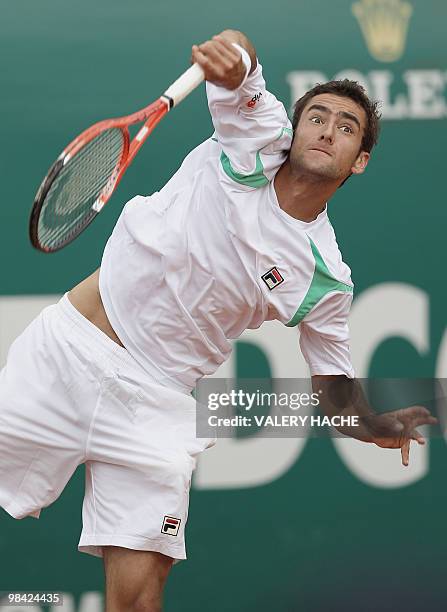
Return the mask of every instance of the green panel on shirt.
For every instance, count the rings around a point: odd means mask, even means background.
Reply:
[[[227,155],[222,151],[220,159],[225,173],[233,180],[238,183],[251,187],[258,188],[266,185],[269,181],[264,174],[264,168],[261,160],[259,150],[256,154],[256,165],[254,173],[247,175],[242,174],[237,172],[232,168],[231,163]],[[292,137],[293,137],[293,130],[284,126],[281,130],[277,139],[278,141],[285,133]],[[216,138],[212,137],[211,140],[218,142]]]
[[[264,186],[269,182],[267,178],[263,173],[264,168],[260,157],[259,150],[256,154],[256,165],[254,173],[247,175],[242,174],[234,171],[230,161],[226,154],[222,151],[220,159],[223,168],[226,174],[233,180],[238,183],[251,187],[258,188]]]
[[[328,293],[334,291],[341,291],[349,293],[353,293],[353,287],[339,281],[332,276],[316,246],[310,237],[308,236],[315,261],[315,267],[312,281],[305,297],[292,319],[286,325],[290,327],[294,326],[300,323],[303,319],[320,300]]]

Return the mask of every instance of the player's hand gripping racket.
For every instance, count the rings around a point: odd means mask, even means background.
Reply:
[[[147,137],[162,118],[204,80],[204,72],[198,64],[194,64],[168,88],[158,100],[139,111],[124,117],[98,122],[83,132],[66,147],[49,170],[36,195],[31,214],[29,226],[30,238],[34,247],[45,252],[54,252],[72,242],[98,214],[110,198],[123,175]],[[144,121],[142,127],[131,142],[128,126]]]

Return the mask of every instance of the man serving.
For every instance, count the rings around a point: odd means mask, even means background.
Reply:
[[[380,446],[401,449],[403,462],[408,465],[410,441],[425,442],[415,427],[436,422],[423,407],[415,407],[377,416],[368,405],[354,377],[349,350],[348,316],[354,290],[349,269],[342,259],[327,213],[327,201],[350,175],[363,173],[378,135],[379,115],[359,84],[347,80],[318,85],[296,103],[292,124],[283,106],[266,88],[253,45],[241,32],[227,30],[192,49],[192,60],[203,67],[214,134],[188,154],[179,169],[161,190],[147,197],[137,196],[126,204],[106,245],[100,268],[37,318],[13,344],[0,379],[0,503],[13,517],[35,516],[57,498],[79,463],[87,467],[80,550],[105,558],[107,611],[160,610],[163,586],[173,561],[186,558],[184,536],[191,476],[199,454],[216,440],[195,438],[195,403],[190,393],[199,379],[214,372],[230,355],[231,344],[246,328],[257,328],[265,321],[275,319],[300,330],[300,346],[310,369],[314,389],[326,390],[324,408],[327,415],[359,415],[360,426],[339,431]]]

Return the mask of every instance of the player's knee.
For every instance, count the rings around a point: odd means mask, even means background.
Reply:
[[[121,612],[125,610],[129,612],[162,612],[162,607],[161,596],[155,597],[150,594],[143,593],[138,595],[131,601],[121,607],[117,608]]]
[[[162,608],[162,597],[164,586],[173,561],[166,557],[164,561],[153,566],[150,571],[140,574],[141,580],[136,581],[132,584],[127,584],[127,588],[116,589],[111,598],[114,605],[113,610],[120,612],[161,612]]]
[[[134,598],[127,598],[121,597],[116,599],[111,602],[109,598],[109,603],[106,609],[111,612],[161,612],[162,609],[161,598],[155,598],[151,596],[144,595],[140,595]]]
[[[106,596],[108,612],[158,612],[161,608],[162,593],[168,575],[173,562],[172,558],[160,553],[152,551],[133,551],[116,547],[104,547],[104,559],[106,578]]]

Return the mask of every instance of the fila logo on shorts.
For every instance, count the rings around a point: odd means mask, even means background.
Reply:
[[[168,535],[177,536],[181,520],[177,518],[169,516],[165,516],[163,522],[161,532]]]
[[[261,276],[262,279],[270,290],[272,290],[284,281],[284,279],[281,275],[276,267],[272,267],[268,272]]]

